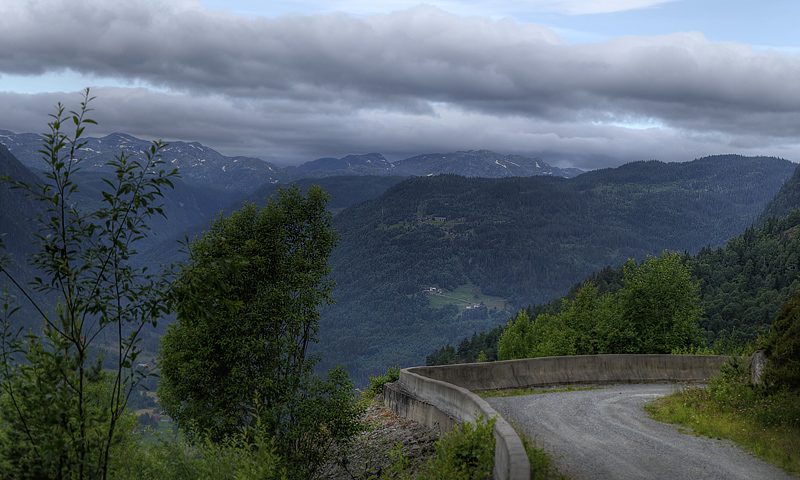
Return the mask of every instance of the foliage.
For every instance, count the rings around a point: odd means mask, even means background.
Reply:
[[[358,384],[366,384],[368,375],[383,373],[387,366],[415,364],[448,343],[457,351],[463,338],[505,324],[515,311],[528,304],[546,302],[564,293],[570,286],[609,265],[619,266],[629,258],[641,259],[664,250],[696,252],[708,244],[715,249],[746,229],[797,165],[776,159],[723,156],[682,163],[638,162],[613,169],[589,172],[571,179],[541,177],[495,179],[469,178],[447,175],[406,180],[388,189],[380,198],[348,208],[333,219],[343,243],[331,256],[332,273],[338,285],[335,295],[338,304],[324,309],[322,319],[324,362],[329,365],[344,362]],[[433,286],[448,290],[468,284],[476,287],[482,295],[502,296],[508,304],[486,318],[462,318],[458,310],[433,307],[421,288]],[[416,217],[445,216],[446,222],[421,222]],[[397,337],[414,338],[400,346],[390,339]],[[481,349],[492,359],[488,349],[476,348],[474,358],[453,361],[474,361]],[[598,297],[606,293],[598,280]],[[751,333],[736,326],[743,335]]]
[[[488,332],[474,333],[471,338],[465,337],[459,344],[458,349],[449,344],[433,352],[426,357],[426,365],[430,366],[460,363],[471,363],[497,360],[497,351],[498,341],[503,330],[503,326],[498,326]]]
[[[598,288],[588,281],[572,300],[565,302],[558,315],[541,314],[532,322],[523,310],[508,323],[498,342],[498,358],[501,360],[550,356],[620,353],[668,353],[676,349],[693,347],[698,344],[698,323],[701,312],[698,306],[697,285],[693,282],[688,268],[677,254],[664,253],[658,257],[649,257],[641,266],[629,261],[625,266],[624,287],[616,293],[597,296]]]
[[[531,469],[531,480],[546,480],[550,479],[563,480],[567,480],[570,478],[560,473],[550,458],[547,452],[532,439],[515,423],[510,422],[519,437],[527,454]]]
[[[401,369],[399,365],[389,369],[386,374],[375,376],[370,376],[369,385],[363,394],[369,399],[374,398],[375,396],[383,393],[383,388],[384,384],[398,381],[399,379]]]
[[[753,355],[757,347],[762,341],[760,337],[756,340],[744,342],[737,336],[734,328],[729,334],[717,338],[712,347],[705,345],[691,345],[672,349],[670,353],[676,355],[713,355],[736,356],[744,357]]]
[[[52,397],[43,401],[41,390],[32,385],[30,366],[19,368],[23,374],[0,399],[0,456],[0,479],[79,478],[67,469],[76,466],[73,447],[62,443],[73,441],[74,437],[69,437],[60,432],[53,432],[54,428],[74,432],[78,430],[77,418],[64,418],[63,398],[53,402]],[[88,426],[84,430],[89,438],[102,439],[106,436],[112,419],[109,413],[112,400],[113,385],[107,375],[96,373],[85,385],[83,407]],[[137,420],[127,409],[117,420],[108,448],[108,459],[112,462],[136,444],[131,434]],[[94,444],[87,453],[88,458],[98,463],[101,459],[101,445]],[[86,478],[92,473],[87,467]],[[41,375],[35,379],[42,381]]]
[[[525,312],[519,312],[516,317],[510,320],[498,341],[498,360],[504,360],[522,358],[527,358],[528,352],[528,346],[535,343],[535,337],[533,337],[533,327],[529,318]]]
[[[772,323],[769,334],[766,339],[766,348],[765,353],[769,360],[764,372],[766,381],[777,389],[784,388],[792,389],[800,392],[800,289],[794,297],[787,301],[778,315]]]
[[[800,255],[800,238],[797,234],[800,223],[800,210],[796,210],[783,219],[769,219],[761,229],[747,229],[743,234],[730,240],[725,249],[702,249],[690,262],[693,273],[700,282],[701,292],[701,306],[706,314],[701,326],[710,332],[709,342],[713,343],[720,337],[728,336],[735,330],[739,343],[754,339],[763,333],[762,328],[768,326],[781,309],[781,305],[800,288]]]
[[[754,223],[756,226],[761,227],[770,219],[779,218],[787,216],[794,210],[800,207],[800,167],[794,169],[794,171],[790,179],[787,180],[777,193],[767,204]]]
[[[158,154],[163,144],[155,141],[141,162],[122,152],[109,165],[115,176],[106,179],[95,209],[88,209],[76,200],[80,192],[75,176],[80,168],[84,129],[95,122],[88,117],[91,99],[87,88],[79,110],[66,112],[61,103],[56,106],[40,151],[47,164],[44,183],[34,185],[8,178],[4,180],[44,205],[34,243],[38,250],[28,262],[39,273],[26,287],[15,275],[5,258],[0,261],[0,268],[15,290],[6,290],[0,345],[0,388],[3,394],[2,424],[5,425],[0,448],[13,478],[107,478],[109,460],[133,426],[124,412],[129,395],[146,374],[130,368],[140,352],[138,343],[144,330],[153,325],[170,310],[168,275],[131,266],[136,243],[146,236],[150,217],[164,215],[160,203],[162,189],[171,187],[177,171],[165,172]],[[12,324],[11,315],[16,311],[11,294],[24,297],[38,314],[38,326],[25,334]],[[103,374],[103,358],[99,345],[113,352],[109,374]],[[65,131],[68,125],[75,126],[71,137]]]
[[[613,326],[615,330],[612,334],[619,334],[615,341],[623,340],[629,341],[628,346],[613,342],[604,348],[602,343],[600,349],[608,353],[670,353],[672,349],[695,344],[698,336],[698,323],[702,312],[698,304],[698,284],[692,280],[689,267],[683,263],[679,255],[664,253],[658,257],[649,257],[643,265],[637,267],[631,260],[626,264],[624,270],[624,286],[616,296],[617,310],[614,320],[620,322]]]
[[[465,480],[469,479],[482,480],[491,475],[494,465],[495,441],[493,430],[496,418],[487,420],[484,415],[477,415],[475,423],[465,422],[445,435],[437,442],[436,449],[437,455],[427,464],[422,477],[426,479],[447,480]]]
[[[250,433],[238,433],[219,442],[213,442],[207,438],[199,442],[190,443],[185,440],[163,436],[153,443],[140,443],[123,455],[116,458],[111,467],[110,478],[122,480],[208,480],[227,479],[250,480],[284,480],[291,478],[278,453],[274,438],[269,438],[263,429]]]
[[[275,438],[279,452],[293,475],[310,477],[336,442],[346,442],[358,429],[359,408],[352,397],[353,385],[343,368],[332,369],[324,379],[312,374],[320,356],[309,354],[310,345],[318,340],[320,306],[330,303],[331,283],[327,260],[337,240],[330,223],[331,214],[326,211],[327,194],[317,187],[309,188],[305,197],[294,187],[281,189],[262,209],[250,203],[228,217],[220,217],[190,248],[189,264],[182,272],[176,285],[178,322],[169,326],[161,344],[161,381],[158,392],[163,407],[191,439],[218,441],[253,429],[252,420],[257,415],[263,420],[259,428]]]
[[[727,366],[722,375],[713,379],[707,388],[697,387],[686,388],[672,395],[659,399],[645,407],[651,416],[658,420],[682,425],[690,428],[695,435],[702,435],[714,438],[727,438],[743,446],[754,454],[794,475],[800,475],[800,398],[797,391],[781,390],[772,392],[750,384],[749,371],[745,362],[739,361]]]

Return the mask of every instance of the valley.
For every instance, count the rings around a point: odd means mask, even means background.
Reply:
[[[505,323],[520,308],[550,302],[593,273],[623,264],[628,258],[641,259],[665,250],[694,253],[723,245],[750,226],[780,190],[797,166],[785,160],[767,157],[713,156],[682,163],[636,162],[616,168],[592,171],[570,178],[552,176],[481,178],[447,174],[430,176],[340,175],[363,159],[363,165],[380,164],[374,155],[310,162],[318,167],[338,170],[293,169],[321,175],[292,181],[302,189],[319,184],[332,196],[329,206],[341,241],[330,259],[336,304],[323,309],[319,344],[313,350],[322,354],[321,371],[342,364],[359,385],[393,365],[421,365],[432,351]],[[182,177],[165,197],[166,221],[155,222],[138,259],[141,264],[168,263],[181,259],[179,242],[199,236],[218,213],[228,215],[246,201],[260,204],[283,184],[270,175],[261,178],[262,186],[248,193],[228,185],[206,190],[191,171],[210,162],[188,162]],[[30,244],[24,237],[31,234],[24,217],[30,210],[24,199],[14,198],[17,209],[5,211],[3,231],[16,232],[5,240],[10,250],[24,253]],[[82,178],[87,203],[92,201],[102,169],[89,169]],[[153,359],[165,326],[163,322],[143,341]],[[484,162],[495,165],[499,158],[489,151]],[[712,322],[717,330],[728,321],[723,315]],[[441,295],[421,292],[432,287],[443,290]],[[233,159],[221,160],[217,167],[233,165]],[[17,151],[28,151],[17,142]]]

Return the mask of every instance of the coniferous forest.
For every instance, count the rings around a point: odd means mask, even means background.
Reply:
[[[549,303],[593,273],[620,266],[630,259],[641,260],[666,250],[690,254],[724,246],[728,240],[749,228],[796,166],[781,159],[716,156],[676,165],[653,161],[628,164],[618,168],[590,172],[571,179],[544,177],[496,179],[465,178],[452,175],[410,179],[393,186],[377,199],[352,206],[335,217],[334,224],[343,241],[331,258],[337,304],[323,311],[321,347],[332,366],[342,362],[359,379],[379,372],[385,365],[422,363],[428,354],[449,344],[459,346],[464,338],[505,324],[520,308]],[[449,292],[468,291],[466,301],[483,302],[488,313],[482,318],[467,314],[463,302],[442,303],[439,296],[422,291],[433,287]]]

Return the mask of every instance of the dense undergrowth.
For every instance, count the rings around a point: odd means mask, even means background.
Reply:
[[[127,452],[123,455],[115,455],[110,467],[109,479],[130,480],[159,478],[165,480],[214,480],[224,478],[243,480],[283,480],[291,478],[274,440],[262,435],[255,435],[252,439],[245,434],[228,437],[223,441],[216,443],[210,441],[190,443],[171,435],[160,435],[155,442],[128,443]],[[481,480],[490,476],[494,466],[495,441],[493,431],[495,420],[477,416],[475,423],[465,422],[440,438],[435,447],[436,452],[421,468],[420,473],[412,474],[409,468],[409,461],[398,448],[391,453],[392,461],[390,466],[377,475],[355,476],[356,480],[470,480]],[[549,461],[545,456],[540,464],[549,466]]]

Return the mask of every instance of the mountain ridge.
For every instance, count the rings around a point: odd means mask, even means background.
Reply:
[[[495,178],[513,176],[560,176],[571,178],[583,172],[579,169],[569,168],[563,169],[549,165],[540,158],[531,158],[514,155],[507,156],[487,150],[460,151],[446,154],[424,154],[391,163],[380,153],[350,155],[340,158],[324,157],[296,166],[280,167],[257,158],[247,157],[228,157],[197,142],[172,141],[162,151],[162,157],[168,164],[179,168],[184,181],[195,186],[216,188],[227,191],[235,191],[245,195],[264,185],[290,183],[299,179],[349,175],[394,176],[428,176],[446,173],[453,173],[469,177]],[[83,150],[84,170],[103,170],[107,162],[122,151],[139,156],[140,151],[149,148],[151,143],[125,133],[113,133],[103,137],[86,137],[87,143]],[[28,133],[18,134],[0,128],[0,140],[27,168],[40,169],[45,166],[38,151],[41,143],[40,135]]]

